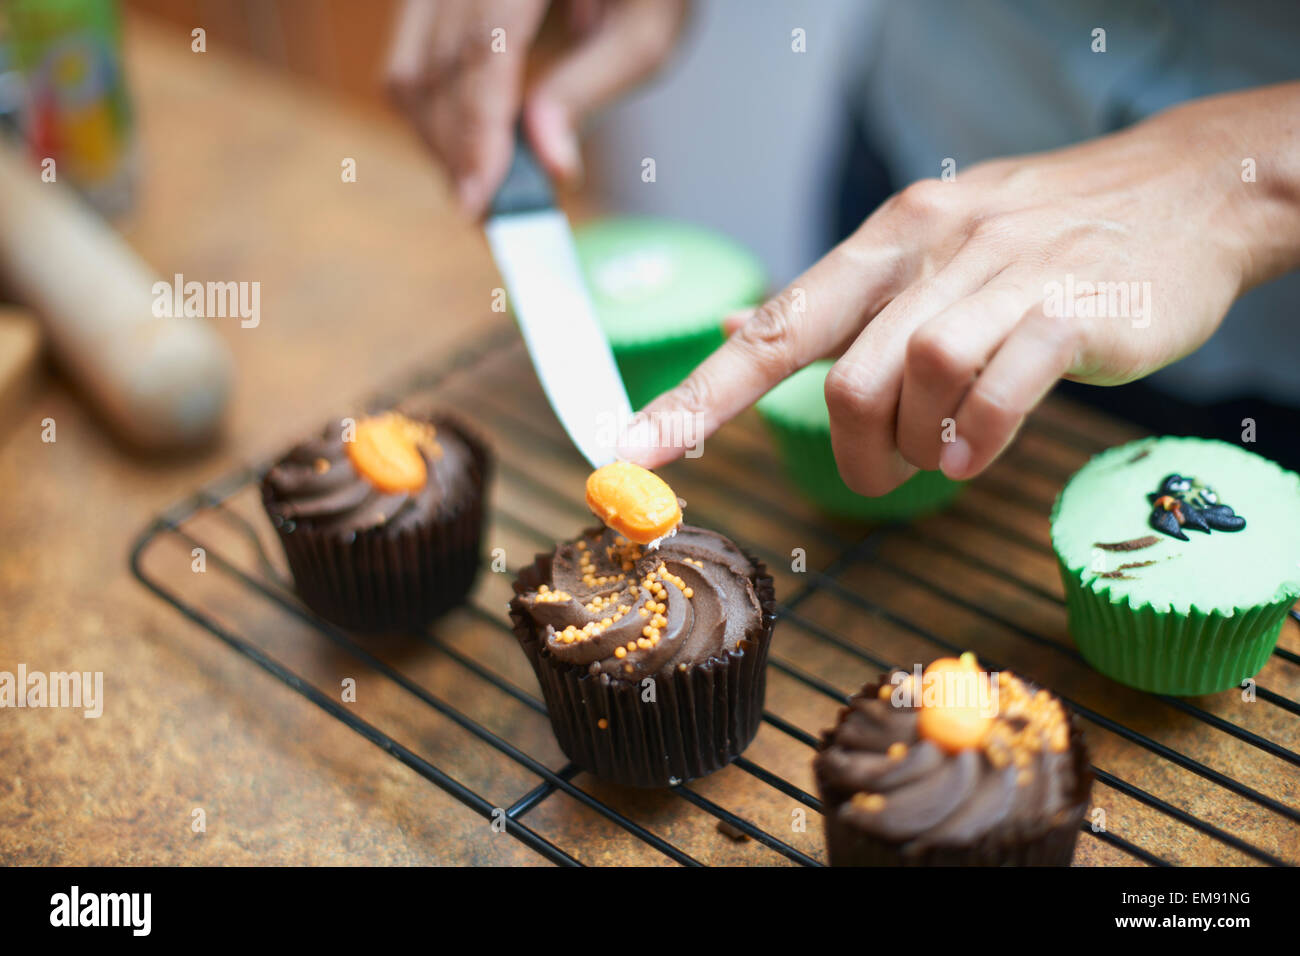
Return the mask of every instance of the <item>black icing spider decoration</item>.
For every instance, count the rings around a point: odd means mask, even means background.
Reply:
[[[1157,491],[1147,496],[1153,507],[1149,522],[1155,530],[1184,541],[1188,539],[1183,529],[1190,528],[1208,533],[1213,530],[1234,532],[1244,529],[1246,521],[1227,505],[1220,503],[1216,494],[1211,488],[1195,479],[1185,477],[1175,473],[1165,477]]]

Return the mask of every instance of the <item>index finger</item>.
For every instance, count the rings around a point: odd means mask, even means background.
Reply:
[[[859,330],[863,322],[887,302],[898,282],[900,255],[895,247],[849,239],[838,246],[785,289],[762,305],[748,321],[679,385],[652,401],[634,420],[619,446],[619,456],[652,469],[681,456],[687,449],[681,438],[687,434],[693,443],[704,439],[788,376],[813,361],[837,350]]]

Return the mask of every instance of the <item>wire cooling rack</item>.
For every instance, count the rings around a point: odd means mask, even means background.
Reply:
[[[1293,610],[1277,649],[1252,690],[1188,699],[1146,694],[1112,683],[1088,668],[1067,637],[1060,585],[1047,536],[1047,512],[1060,485],[1091,453],[1137,435],[1126,426],[1062,402],[1045,403],[1008,454],[944,513],[910,526],[869,527],[823,518],[787,486],[759,424],[746,416],[705,443],[702,457],[671,466],[664,474],[688,503],[688,519],[726,534],[767,562],[777,582],[779,617],[771,655],[764,725],[745,755],[710,777],[661,791],[632,791],[601,783],[567,762],[553,740],[535,680],[511,634],[505,609],[514,569],[591,523],[580,493],[586,467],[554,421],[515,336],[496,335],[367,403],[446,408],[479,427],[497,457],[482,575],[469,604],[398,645],[354,637],[317,618],[297,601],[273,531],[261,510],[257,484],[268,462],[238,470],[204,487],[154,520],[135,543],[130,560],[138,579],[175,608],[301,695],[487,820],[483,839],[515,838],[519,863],[534,853],[553,863],[823,864],[825,855],[811,769],[817,731],[830,725],[847,695],[882,671],[973,648],[989,668],[1009,668],[1055,691],[1082,722],[1091,747],[1097,780],[1074,860],[1077,865],[1295,864],[1300,858],[1300,756],[1294,748],[1300,723],[1300,619]],[[357,701],[343,701],[337,689],[348,675],[367,688]],[[450,862],[474,858],[472,846],[438,847]],[[194,574],[195,548],[203,548],[207,571]]]

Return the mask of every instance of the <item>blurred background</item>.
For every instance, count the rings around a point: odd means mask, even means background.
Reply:
[[[355,311],[383,306],[410,314],[437,293],[455,298],[431,267],[426,282],[378,277],[405,274],[396,260],[433,237],[455,242],[456,257],[485,265],[476,231],[447,208],[441,173],[391,104],[383,86],[384,62],[400,4],[395,0],[1,0],[0,19],[0,118],[26,142],[10,144],[11,160],[21,152],[32,167],[57,161],[60,183],[71,182],[132,246],[85,220],[51,230],[44,195],[27,189],[28,204],[10,203],[8,245],[0,245],[0,283],[21,284],[6,296],[47,319],[43,330],[10,304],[0,328],[8,372],[0,377],[0,394],[16,394],[44,346],[117,433],[136,445],[176,445],[230,399],[230,377],[248,373],[250,358],[203,357],[219,337],[247,349],[221,325],[149,336],[156,354],[142,371],[135,355],[103,360],[102,349],[121,349],[130,335],[103,336],[105,301],[121,313],[140,308],[132,289],[159,276],[185,275],[186,251],[195,252],[188,274],[200,279],[262,281],[234,263],[229,244],[239,234],[243,261],[275,284],[266,305],[321,306],[313,327],[346,333]],[[774,288],[788,282],[833,243],[851,114],[848,91],[860,83],[877,6],[857,0],[832,0],[795,9],[777,0],[696,3],[678,48],[658,76],[589,122],[583,142],[585,182],[564,200],[577,220],[602,212],[651,214],[713,229],[753,252]],[[360,169],[356,193],[395,188],[405,175],[424,182],[390,196],[407,216],[421,209],[428,217],[406,238],[396,222],[332,189],[307,198],[310,165],[326,161],[307,134],[293,140],[303,104]],[[98,232],[77,262],[95,265],[79,298],[57,278],[68,265],[33,253],[21,263],[13,249],[31,245],[33,230],[63,253]],[[281,264],[285,239],[308,229],[324,244],[311,272],[306,262]],[[402,175],[363,156],[379,132],[401,144]],[[188,234],[155,257],[147,247],[165,218]],[[567,25],[553,14],[537,41],[542,63]],[[151,417],[150,404],[187,408],[183,422]],[[319,345],[300,361],[328,369],[329,357]],[[273,142],[259,143],[258,115],[266,115]],[[656,160],[656,182],[642,182],[645,158]],[[803,30],[806,52],[792,53],[792,31]],[[303,200],[315,203],[314,222],[300,213]],[[201,53],[192,49],[197,28],[203,30]],[[366,287],[343,280],[366,272]],[[25,179],[11,161],[9,177]],[[142,387],[150,396],[125,396]]]
[[[849,114],[848,90],[863,66],[879,4],[876,0],[827,0],[795,6],[781,0],[710,0],[695,5],[683,42],[661,74],[589,123],[585,159],[593,196],[613,210],[686,219],[724,231],[755,250],[778,285],[796,276],[827,247]],[[362,109],[390,111],[382,85],[382,63],[399,3],[393,0],[126,0],[126,6],[186,28],[203,23],[213,48],[232,49]],[[807,31],[809,54],[774,57],[773,52],[788,50],[795,26]],[[641,159],[656,158],[659,179],[652,187],[640,181]]]

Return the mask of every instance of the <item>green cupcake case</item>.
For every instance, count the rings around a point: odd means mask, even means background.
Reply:
[[[1070,634],[1088,663],[1112,679],[1146,691],[1177,695],[1201,695],[1235,688],[1266,666],[1290,609],[1300,594],[1300,476],[1236,445],[1197,438],[1163,437],[1130,443],[1101,452],[1070,479],[1055,503],[1050,530],[1063,581]],[[1227,511],[1227,521],[1210,513]]]
[[[874,498],[862,496],[852,491],[840,476],[831,446],[829,413],[824,396],[824,381],[833,362],[825,360],[811,364],[776,387],[758,402],[758,410],[774,438],[791,479],[812,502],[828,514],[845,518],[876,521],[909,519],[940,510],[951,502],[965,485],[949,479],[940,472],[920,472],[886,495]]]
[[[577,250],[597,315],[608,337],[633,406],[637,409],[676,385],[723,342],[722,319],[732,312],[761,303],[768,283],[763,268],[755,256],[739,244],[715,232],[689,224],[644,217],[618,217],[587,222],[574,232]]]

